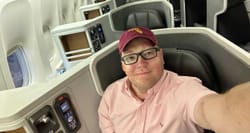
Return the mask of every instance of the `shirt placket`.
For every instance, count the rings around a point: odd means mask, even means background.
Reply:
[[[137,110],[136,115],[136,128],[137,132],[135,133],[144,133],[145,128],[144,130],[145,125],[146,115],[146,108],[144,104],[142,104],[142,106]]]

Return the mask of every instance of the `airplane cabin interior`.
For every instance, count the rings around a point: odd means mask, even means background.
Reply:
[[[156,36],[160,47],[164,50],[165,69],[173,71],[181,75],[199,77],[202,81],[203,85],[219,93],[224,93],[237,84],[250,81],[250,0],[152,0],[51,0],[0,0],[0,133],[100,133],[97,110],[104,91],[109,84],[125,76],[121,67],[118,49],[119,38],[122,32],[131,27],[142,26],[150,28]],[[204,129],[204,133],[213,133],[215,132]]]

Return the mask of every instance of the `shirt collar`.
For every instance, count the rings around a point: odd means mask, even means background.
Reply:
[[[167,75],[167,71],[165,70],[164,70],[162,75],[160,79],[153,87],[149,89],[147,93],[149,94],[149,96],[156,94],[159,90],[162,83],[165,79]],[[131,97],[135,97],[131,90],[130,91],[131,84],[128,78],[129,77],[125,77],[124,87],[122,89],[122,93],[123,93]]]

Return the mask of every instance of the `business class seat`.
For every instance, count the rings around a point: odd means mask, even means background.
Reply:
[[[231,41],[235,43],[235,44],[249,52],[250,52],[250,22],[246,7],[245,6],[244,2],[246,1],[244,0],[228,0],[227,7],[226,11],[223,13],[217,16],[217,32],[219,33]]]
[[[165,48],[163,49],[164,53],[164,57],[165,63],[164,68],[168,70],[173,71],[179,74],[179,75],[192,76],[200,78],[202,80],[203,84],[209,88],[211,88],[215,91],[219,92],[215,78],[213,67],[207,58],[195,52],[189,50],[172,48]],[[125,76],[124,72],[122,70],[120,62],[120,56],[117,49],[112,52],[107,54],[106,56],[104,55],[101,59],[94,63],[95,70],[97,75],[95,76],[98,78],[99,82],[98,86],[103,90],[99,90],[104,92],[108,85],[117,80]],[[206,133],[210,133],[212,131],[205,131]]]
[[[164,22],[159,13],[160,12],[158,12],[154,10],[149,10],[147,11],[140,11],[132,13],[128,15],[126,25],[126,29],[127,29],[138,26],[142,26],[150,28],[150,29],[154,29],[166,27],[165,23]]]
[[[180,8],[182,22],[181,22],[183,26],[187,27],[200,26],[206,26],[206,11],[207,7],[206,0],[185,0],[180,2],[181,6]]]
[[[240,47],[246,50],[246,51],[250,51],[250,22],[245,3],[246,0],[218,0],[214,1],[210,0],[209,1],[203,0],[199,1],[191,0],[187,0],[184,2],[185,6],[182,5],[183,9],[182,10],[182,14],[184,19],[182,20],[184,26],[199,26],[208,27],[212,29],[220,34]]]
[[[167,50],[166,52],[172,52],[168,50],[174,49],[179,49],[173,52],[174,54],[168,53],[165,59],[166,59],[166,68],[177,72],[184,75],[187,74],[191,76],[195,76],[200,78],[207,87],[220,93],[222,93],[226,91],[230,88],[236,85],[250,80],[249,58],[249,54],[245,51],[240,48],[235,46],[234,44],[212,30],[205,28],[177,28],[173,29],[166,29],[152,30],[156,33],[160,47]],[[95,84],[99,94],[101,94],[110,83],[124,76],[124,74],[120,67],[120,59],[118,51],[115,52],[115,50],[102,52],[103,50],[99,51],[101,52],[95,54],[92,61],[90,69],[92,73]],[[191,53],[197,53],[194,55],[189,57],[190,54],[181,54],[181,50],[188,51]],[[111,43],[107,48],[112,47]],[[109,63],[111,62],[117,62],[115,63]]]
[[[173,6],[174,11],[174,15],[175,27],[180,27],[181,25],[181,11],[180,8],[181,10],[180,5],[181,5],[180,2],[181,4],[180,0],[169,0],[170,2]]]
[[[203,81],[203,84],[209,88],[211,88],[216,91],[219,92],[215,78],[213,67],[208,59],[204,56],[198,53],[191,51],[192,50],[173,48],[163,48],[164,54],[165,65],[164,66],[165,69],[173,71],[181,75],[198,77],[199,78]],[[109,53],[107,53],[98,59],[98,58],[92,63],[91,67],[93,67],[92,72],[93,73],[94,72],[96,76],[94,77],[99,79],[98,86],[100,87],[101,91],[105,91],[106,87],[110,84],[116,80],[125,76],[125,74],[122,70],[120,62],[120,56],[117,49]]]
[[[137,26],[142,26],[147,27],[151,29],[156,29],[163,28],[174,27],[174,21],[173,8],[171,4],[168,1],[164,0],[156,0],[154,1],[141,1],[133,2],[123,5],[112,10],[111,11],[110,13],[111,25],[114,31],[123,31],[129,28]]]
[[[174,12],[174,23],[175,27],[180,27],[181,22],[181,18],[180,5],[180,0],[165,0],[168,1],[172,4]],[[115,0],[116,7],[117,7],[130,3],[134,2],[143,1],[141,0]]]
[[[202,80],[204,85],[210,89],[220,93],[223,93],[229,89],[237,84],[245,82],[250,80],[249,58],[249,54],[245,51],[238,47],[235,47],[235,45],[212,30],[207,28],[193,28],[183,28],[165,29],[153,30],[157,37],[160,46],[164,51],[165,68],[172,71],[179,73],[181,75],[185,75],[198,77]],[[116,80],[125,76],[121,68],[120,63],[120,57],[117,48],[118,41],[115,41],[104,49],[94,55],[91,61],[90,66],[90,70],[95,87],[98,93],[102,95],[108,85]],[[213,131],[207,131],[206,129],[205,133],[210,133]]]

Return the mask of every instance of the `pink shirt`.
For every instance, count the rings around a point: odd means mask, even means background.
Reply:
[[[194,77],[180,76],[170,71],[165,70],[160,80],[148,91],[148,95],[143,102],[136,98],[133,94],[128,87],[128,81],[127,77],[119,80],[110,85],[105,92],[100,103],[98,111],[99,117],[99,123],[102,133],[171,133],[200,133],[204,131],[195,124],[194,111],[195,104],[199,101],[200,98],[213,92],[202,85],[200,80]]]

